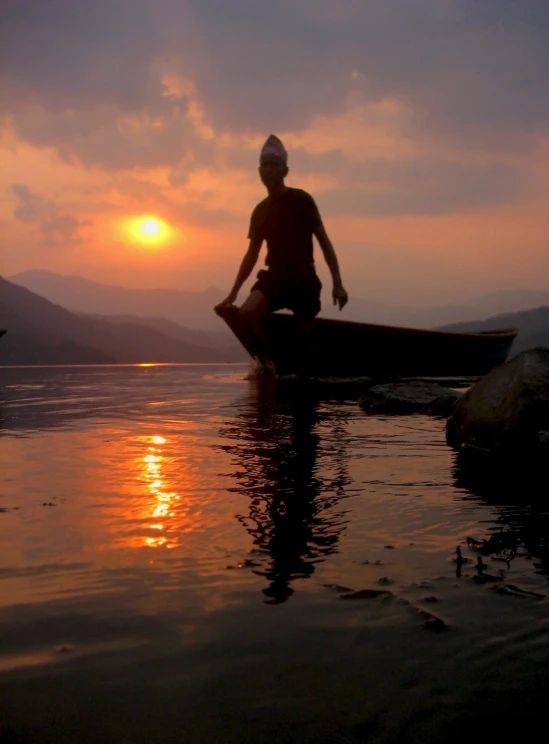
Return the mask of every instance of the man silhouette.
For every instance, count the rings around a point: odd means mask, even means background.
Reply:
[[[336,253],[324,227],[319,211],[313,198],[303,190],[286,186],[285,179],[289,171],[287,153],[280,139],[270,134],[260,153],[259,175],[268,192],[267,197],[254,208],[248,233],[249,245],[230,293],[220,306],[233,306],[241,288],[256,265],[263,242],[267,243],[266,269],[260,270],[249,295],[240,308],[240,315],[255,338],[258,349],[258,359],[267,368],[274,368],[260,324],[261,319],[271,312],[282,309],[289,309],[294,313],[300,332],[306,336],[321,308],[320,297],[322,285],[316,273],[313,252],[313,235],[317,238],[333,280],[332,299],[341,309],[348,303],[348,296],[342,282]]]

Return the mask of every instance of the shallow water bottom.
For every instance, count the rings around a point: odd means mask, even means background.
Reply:
[[[196,742],[301,741],[341,742],[378,741],[460,741],[488,723],[491,735],[503,737],[543,721],[546,656],[539,653],[539,644],[547,640],[543,619],[534,615],[529,622],[505,623],[506,635],[487,640],[484,628],[463,621],[437,637],[423,630],[417,616],[396,600],[366,604],[337,602],[328,596],[276,608],[237,609],[222,611],[191,630],[187,612],[170,612],[170,622],[137,614],[130,608],[109,608],[109,619],[94,626],[101,639],[92,640],[85,619],[78,620],[71,611],[64,620],[59,606],[55,626],[62,634],[82,634],[82,641],[72,649],[57,647],[48,660],[37,658],[42,668],[21,668],[2,684],[2,711],[9,724],[3,731],[4,741],[11,731],[18,734],[14,741]],[[79,610],[97,619],[102,613],[95,601]],[[479,596],[477,610],[486,612],[492,601]],[[445,613],[452,614],[444,595]]]

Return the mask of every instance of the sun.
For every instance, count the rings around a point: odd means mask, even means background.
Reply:
[[[152,215],[142,215],[137,217],[129,218],[125,221],[125,232],[131,239],[133,243],[141,244],[145,247],[159,247],[169,242],[172,236],[173,230],[168,224],[161,219]]]
[[[139,224],[139,228],[142,233],[147,236],[155,236],[159,234],[162,229],[162,224],[157,218],[150,217],[142,220],[143,221]]]

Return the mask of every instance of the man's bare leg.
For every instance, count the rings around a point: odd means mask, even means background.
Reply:
[[[264,294],[258,290],[253,290],[240,308],[240,315],[250,331],[256,339],[258,346],[258,357],[261,364],[274,368],[274,365],[271,359],[266,339],[260,325],[260,320],[266,316],[269,312],[267,300]]]

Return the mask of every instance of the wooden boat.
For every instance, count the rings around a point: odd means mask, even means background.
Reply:
[[[360,376],[405,377],[477,377],[485,374],[495,366],[506,361],[518,330],[513,328],[473,333],[458,333],[387,326],[323,318],[316,318],[311,334],[307,365],[310,374],[316,377],[350,378]],[[273,313],[261,322],[278,375],[296,374],[304,344],[298,333],[293,315],[284,313]],[[238,307],[216,307],[216,313],[224,320],[252,358],[257,357],[257,345],[240,317]]]

